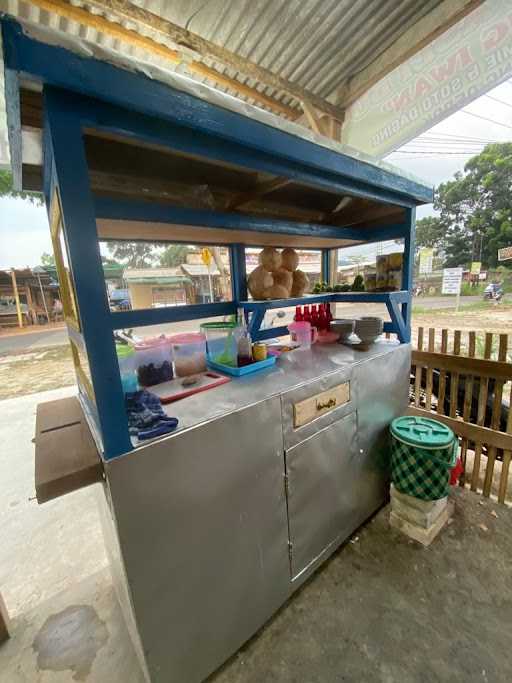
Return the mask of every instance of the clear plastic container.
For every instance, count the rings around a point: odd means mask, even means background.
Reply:
[[[182,334],[176,334],[169,337],[171,343],[174,366],[176,376],[183,377],[200,373],[206,371],[206,337],[204,333],[184,333]]]
[[[139,385],[145,387],[151,386],[173,379],[171,348],[170,338],[163,335],[159,337],[147,338],[135,345],[135,361]]]
[[[138,390],[138,384],[136,371],[135,358],[136,356],[134,348],[128,344],[116,344],[116,349],[122,385],[124,393],[134,392]]]
[[[311,346],[311,344],[316,342],[318,338],[317,328],[311,326],[310,321],[302,321],[298,322],[293,322],[288,325],[288,329],[291,335],[292,341],[297,342],[302,350],[308,350]]]
[[[207,358],[219,364],[237,367],[237,344],[238,340],[237,333],[238,328],[237,324],[232,322],[218,323],[204,323],[200,325],[201,332],[206,336],[206,340]]]

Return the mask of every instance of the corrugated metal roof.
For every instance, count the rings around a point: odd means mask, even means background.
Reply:
[[[354,0],[172,0],[133,0],[135,4],[177,24],[267,69],[325,99],[332,97],[339,86],[374,60],[404,32],[444,0]],[[121,54],[169,68],[174,68],[169,62],[97,31],[38,8],[21,0],[0,0],[0,8],[17,17],[117,51]],[[264,86],[229,68],[212,60],[202,59],[204,63],[229,76],[293,107],[299,104],[289,95]],[[163,34],[122,19],[121,24],[164,43]],[[217,85],[217,89],[234,94],[251,103],[255,102],[233,90]],[[100,13],[97,8],[88,6],[87,2],[75,1],[74,5],[86,7],[93,13]],[[103,13],[107,19],[119,21],[115,15]],[[207,81],[194,76],[195,80]]]

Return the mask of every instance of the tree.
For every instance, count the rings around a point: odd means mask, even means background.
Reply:
[[[153,252],[153,245],[146,242],[113,241],[108,243],[108,249],[116,261],[129,268],[145,268],[151,266],[158,257]]]
[[[167,247],[160,256],[159,262],[162,267],[176,267],[186,262],[186,257],[189,251],[189,247],[187,245],[179,244],[174,244]]]
[[[10,171],[0,170],[0,197],[7,197],[18,198],[26,200],[37,205],[43,205],[43,194],[36,192],[28,192],[24,191],[18,192],[13,189],[13,179]]]
[[[481,153],[468,161],[464,168],[464,173],[455,174],[454,179],[440,185],[435,193],[434,206],[441,214],[441,220],[447,227],[445,251],[446,255],[446,264],[468,265],[471,260],[482,261],[484,267],[495,267],[497,263],[497,252],[499,248],[512,244],[512,205],[510,201],[510,189],[512,185],[512,143],[488,144]]]
[[[55,259],[53,254],[50,254],[46,252],[44,252],[41,256],[40,260],[41,264],[41,265],[49,267],[55,267]]]
[[[440,218],[431,216],[417,220],[416,225],[416,246],[422,248],[420,247],[438,248],[442,245],[446,230],[446,227]]]

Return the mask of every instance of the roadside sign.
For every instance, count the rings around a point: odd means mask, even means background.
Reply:
[[[443,269],[442,294],[453,294],[457,295],[460,294],[460,291],[462,280],[463,269],[461,267],[457,268],[447,268]]]
[[[481,262],[473,262],[472,261],[470,270],[471,274],[477,275],[480,273],[481,269]]]
[[[433,259],[433,255],[434,251],[433,248],[424,247],[419,250],[419,274],[427,274],[432,272]]]
[[[508,246],[498,250],[498,261],[503,261],[507,260],[512,259],[512,246]]]
[[[204,247],[201,251],[201,257],[204,265],[209,266],[210,266],[212,259],[212,255],[209,249],[205,248]]]

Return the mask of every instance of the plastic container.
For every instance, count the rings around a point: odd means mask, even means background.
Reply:
[[[159,337],[147,338],[135,346],[136,355],[135,360],[139,385],[145,387],[151,386],[173,379],[171,348],[171,343],[169,337],[163,335]]]
[[[310,322],[306,321],[302,321],[300,322],[293,322],[288,325],[288,329],[290,333],[292,340],[299,344],[301,349],[306,350],[310,348],[312,343],[317,342],[318,334],[316,328],[312,327]]]
[[[136,356],[134,348],[128,344],[116,344],[116,350],[120,372],[121,380],[124,393],[134,392],[138,390],[138,385],[135,361]]]
[[[236,331],[238,328],[237,324],[232,322],[213,322],[200,324],[200,329],[206,338],[206,346],[207,360],[227,366],[237,367],[237,352],[238,354],[237,341],[238,341]]]
[[[405,416],[394,419],[390,428],[392,438],[391,453],[391,473],[394,486],[398,491],[422,500],[432,501],[444,498],[448,494],[450,482],[450,473],[456,462],[458,449],[458,441],[451,429],[443,424],[432,419],[412,416]]]
[[[206,338],[204,333],[184,333],[182,334],[176,334],[169,337],[171,344],[175,373],[177,377],[183,377],[200,373],[206,371]]]
[[[238,377],[257,372],[265,369],[274,365],[277,359],[275,355],[269,355],[266,359],[261,361],[252,363],[241,367],[233,367],[231,366],[213,362],[208,359],[208,364],[212,369]]]

